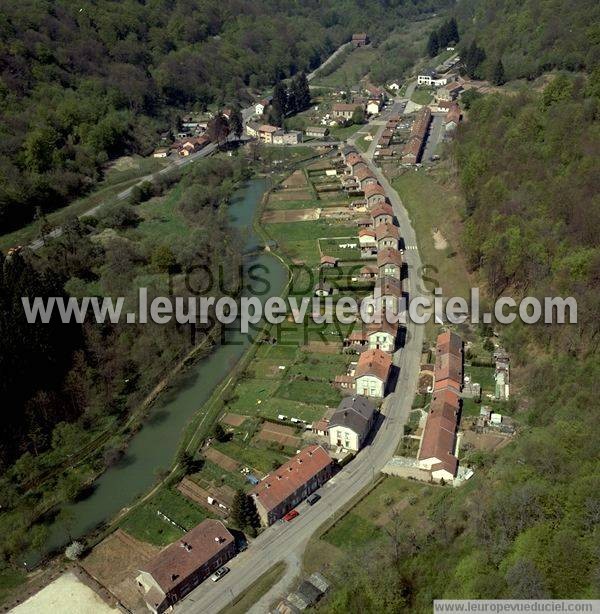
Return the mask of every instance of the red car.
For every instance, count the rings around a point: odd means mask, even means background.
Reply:
[[[287,513],[283,518],[284,521],[288,522],[294,519],[295,518],[299,515],[298,511],[294,509]]]

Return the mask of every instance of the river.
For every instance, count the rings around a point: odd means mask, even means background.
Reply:
[[[84,500],[65,506],[66,511],[62,521],[56,520],[50,527],[50,535],[41,551],[28,553],[26,560],[29,565],[37,563],[42,556],[67,544],[71,539],[81,537],[102,523],[110,521],[119,511],[135,502],[136,498],[149,491],[156,482],[158,472],[171,467],[185,426],[209,398],[214,390],[226,377],[251,344],[249,336],[234,333],[228,337],[233,343],[221,345],[207,357],[189,368],[152,406],[142,429],[134,435],[121,462],[109,468],[95,482],[92,494]],[[267,179],[253,179],[234,193],[230,206],[231,224],[242,232],[245,242],[245,252],[252,252],[260,243],[259,238],[253,230],[253,217],[268,186]],[[280,294],[287,282],[288,274],[284,265],[272,255],[263,252],[248,256],[244,265],[263,265],[262,277],[270,282],[270,289],[260,300]]]

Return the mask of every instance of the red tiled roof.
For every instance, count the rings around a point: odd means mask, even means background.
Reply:
[[[364,163],[364,161],[362,157],[358,154],[353,152],[349,154],[346,158],[346,164],[350,166],[353,166],[359,163],[365,164]]]
[[[401,282],[396,278],[386,275],[377,279],[374,292],[376,297],[379,296],[390,296],[401,297],[402,291]]]
[[[373,334],[380,333],[387,333],[395,337],[397,334],[399,325],[396,323],[390,323],[386,318],[382,318],[381,323],[371,323],[367,325],[367,333],[369,336]]]
[[[360,270],[360,274],[362,275],[369,274],[373,275],[377,274],[378,270],[376,266],[372,265],[364,265]]]
[[[451,331],[446,331],[438,336],[436,346],[436,355],[434,372],[435,376],[435,383],[434,390],[440,390],[446,387],[451,387],[458,391],[462,388],[463,374],[463,364],[462,339],[455,333]]]
[[[375,233],[377,241],[386,238],[390,238],[399,239],[399,234],[398,227],[393,225],[389,223],[384,223],[378,225],[375,229]]]
[[[384,195],[385,197],[385,192],[383,188],[380,184],[376,183],[374,184],[370,184],[364,187],[364,191],[365,197],[368,198],[374,195]]]
[[[371,214],[371,218],[375,218],[381,215],[388,215],[393,217],[393,210],[392,206],[387,203],[379,203],[372,209]]]
[[[321,257],[320,262],[322,264],[336,264],[338,261],[338,259],[334,257],[325,255]]]
[[[374,238],[376,235],[375,230],[368,228],[361,228],[359,231],[358,235],[359,237],[364,236],[370,236]]]
[[[372,375],[385,382],[387,379],[392,362],[391,356],[379,349],[372,349],[364,352],[360,355],[355,372],[355,379],[367,375]]]
[[[385,249],[378,251],[377,262],[378,268],[386,264],[395,264],[400,267],[402,264],[402,257],[400,253],[397,249],[391,248],[385,248]]]
[[[276,470],[269,474],[257,485],[252,489],[251,493],[262,505],[267,511],[274,509],[300,488],[333,462],[328,453],[320,445],[312,445],[307,447]]]
[[[361,181],[369,177],[374,177],[372,172],[365,164],[360,164],[355,167],[353,173],[357,180]]]
[[[361,107],[361,105],[360,104],[352,103],[337,103],[333,105],[332,109],[334,113],[337,112],[345,112],[352,111],[352,112],[357,108]]]
[[[275,132],[280,129],[279,128],[275,126],[269,125],[261,125],[259,128],[259,132],[266,132],[271,133]]]
[[[220,520],[206,519],[190,531],[182,536],[178,541],[173,543],[159,553],[145,565],[141,567],[140,571],[148,572],[165,593],[167,593],[186,580],[201,566],[207,562],[214,556],[234,542],[234,537]]]

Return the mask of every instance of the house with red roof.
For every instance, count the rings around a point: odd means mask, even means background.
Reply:
[[[364,190],[365,200],[367,207],[371,208],[375,206],[386,202],[386,197],[385,192],[382,186],[378,183],[372,183],[365,186]]]
[[[235,538],[220,520],[206,519],[178,540],[159,552],[156,556],[141,567],[136,580],[138,588],[142,593],[148,609],[156,614],[160,614],[169,609],[236,554]]]
[[[302,450],[283,465],[266,476],[254,487],[250,493],[255,502],[262,525],[269,526],[281,518],[331,478],[333,474],[333,460],[321,445],[310,445]]]
[[[369,349],[362,353],[359,358],[354,374],[356,386],[356,392],[361,395],[376,398],[383,398],[385,394],[385,390],[392,364],[392,359],[389,354],[380,349]]]

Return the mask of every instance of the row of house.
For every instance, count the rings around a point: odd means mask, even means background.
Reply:
[[[248,136],[256,138],[263,143],[273,145],[295,145],[301,143],[303,139],[302,132],[293,130],[287,131],[274,125],[264,124],[260,125],[255,122],[247,122],[245,129]]]
[[[402,151],[402,160],[404,163],[413,164],[420,162],[432,117],[431,111],[428,107],[424,107],[419,110],[412,126],[410,136]]]
[[[179,139],[175,141],[168,147],[158,147],[153,153],[153,157],[158,158],[165,158],[171,154],[176,154],[182,157],[186,157],[194,153],[199,151],[211,143],[211,139],[206,135],[202,135]]]
[[[452,481],[458,469],[457,447],[457,435],[460,416],[460,397],[463,381],[463,340],[453,331],[447,331],[437,336],[433,393],[418,455],[419,468],[430,471],[433,481]]]
[[[366,208],[369,215],[358,220],[361,257],[377,257],[376,263],[362,268],[359,275],[364,279],[376,279],[372,296],[380,312],[379,323],[363,324],[360,330],[353,330],[344,341],[345,346],[360,353],[357,363],[351,365],[347,373],[336,377],[334,383],[343,393],[381,399],[385,396],[386,388],[392,367],[392,355],[396,348],[398,325],[389,323],[384,315],[387,309],[397,309],[402,295],[401,275],[402,257],[399,248],[400,232],[394,221],[393,209],[387,201],[385,191],[362,157],[353,146],[345,146],[339,151],[345,167],[346,178],[350,179],[354,189],[362,191],[364,198],[354,204]]]

